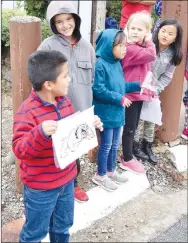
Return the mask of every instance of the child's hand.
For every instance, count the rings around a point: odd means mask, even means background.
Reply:
[[[128,31],[126,26],[123,31],[126,36],[126,37],[128,41]]]
[[[51,120],[47,120],[42,122],[42,127],[43,131],[46,136],[50,136],[56,132],[57,128],[57,121]]]
[[[100,119],[96,114],[94,117],[94,121],[93,126],[94,124],[95,128],[99,129],[102,133],[103,129],[103,124]]]
[[[132,103],[129,99],[125,98],[124,97],[124,101],[122,105],[125,107],[129,107]]]
[[[150,32],[149,31],[147,35],[146,35],[144,40],[147,41],[151,41],[152,39],[152,33]]]

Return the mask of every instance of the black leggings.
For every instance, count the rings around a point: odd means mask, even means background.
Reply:
[[[77,168],[77,175],[74,181],[74,187],[77,187],[78,185],[77,178],[80,172],[80,160],[78,159],[76,160]]]
[[[135,132],[138,126],[139,118],[140,120],[140,115],[142,107],[143,101],[133,101],[130,107],[125,109],[125,125],[123,129],[122,142],[122,146],[124,158],[124,162],[125,160],[127,162],[133,158],[132,150],[133,148],[133,144]]]

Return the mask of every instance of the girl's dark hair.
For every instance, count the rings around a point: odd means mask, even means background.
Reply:
[[[72,14],[73,17],[75,22],[75,28],[73,34],[76,38],[78,42],[81,38],[80,28],[81,22],[81,18],[76,14]]]
[[[114,41],[113,46],[115,46],[123,42],[126,38],[126,36],[124,32],[123,31],[119,31],[116,36]]]
[[[177,30],[177,35],[175,40],[170,46],[173,51],[173,56],[171,60],[171,64],[175,65],[176,66],[180,64],[183,56],[182,49],[182,40],[183,30],[181,24],[175,19],[167,19],[163,21],[162,21],[159,27],[156,31],[153,38],[153,41],[156,47],[156,52],[159,53],[159,45],[158,34],[161,28],[166,25],[172,25],[176,26]]]

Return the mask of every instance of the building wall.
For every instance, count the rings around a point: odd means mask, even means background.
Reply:
[[[92,19],[91,21],[92,11],[92,1],[79,1],[79,14],[82,20],[81,27],[81,31],[82,37],[88,41],[90,41],[91,33],[91,23]]]

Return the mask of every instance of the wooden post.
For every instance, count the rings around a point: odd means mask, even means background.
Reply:
[[[170,18],[174,18],[178,20],[181,24],[183,28],[183,51],[184,57],[182,62],[177,68],[173,77],[172,81],[166,89],[162,92],[160,97],[162,106],[163,117],[162,119],[163,125],[158,129],[157,135],[161,141],[166,142],[172,141],[176,139],[178,134],[180,115],[183,87],[184,79],[185,61],[187,49],[187,42],[188,40],[187,35],[188,7],[188,1],[163,1],[162,10],[162,19]]]
[[[91,38],[92,38],[91,41],[92,44],[95,48],[95,41],[97,36],[100,31],[105,29],[105,25],[106,9],[106,1],[93,1],[92,4],[92,22],[91,31],[92,31]]]
[[[28,57],[31,53],[37,49],[41,42],[41,21],[39,18],[28,16],[18,16],[10,19],[10,47],[11,69],[12,90],[13,110],[14,115],[20,105],[28,96],[31,90],[31,86],[27,74],[27,67]],[[22,193],[22,185],[19,174],[19,160],[16,160],[16,188],[18,193]]]
[[[96,20],[97,6],[97,1],[92,1],[92,13],[91,20],[92,18],[91,25],[91,34],[90,41],[92,44],[93,46],[94,42],[93,44],[94,38],[94,32],[96,28]]]
[[[95,43],[97,36],[100,32],[100,31],[105,29],[106,8],[106,1],[92,1],[92,13],[91,32],[91,38],[90,40],[94,48],[95,48]],[[97,159],[98,147],[96,147],[88,152],[88,156],[91,162],[96,162],[97,164]],[[98,142],[100,146],[100,137],[99,130],[96,130],[97,134]]]

